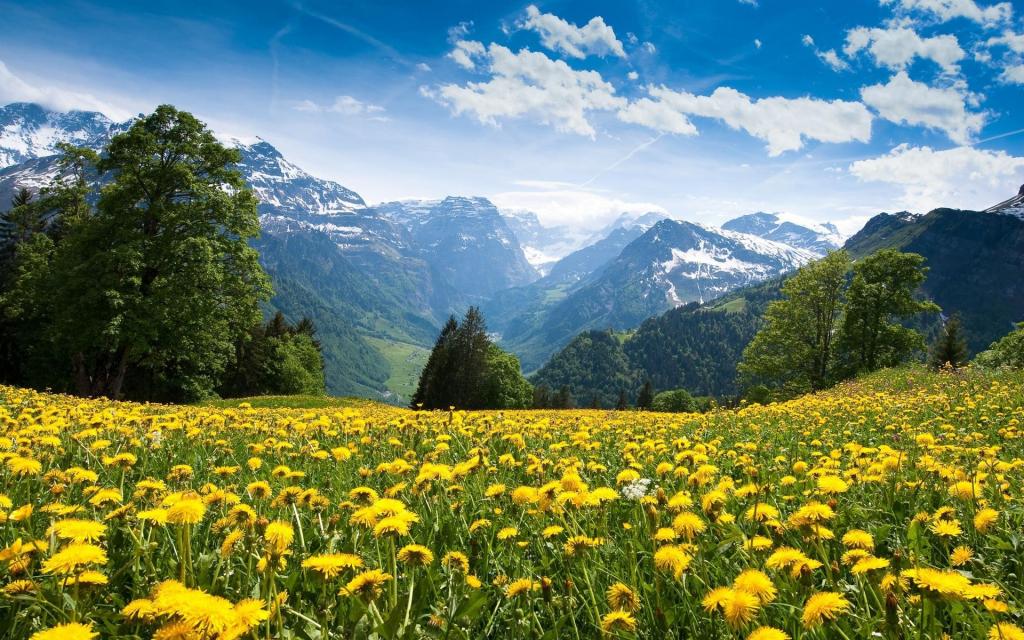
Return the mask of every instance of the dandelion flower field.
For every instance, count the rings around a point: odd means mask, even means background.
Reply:
[[[790,402],[697,415],[590,411],[414,412],[377,405],[307,409],[162,406],[85,400],[0,386],[0,637],[73,640],[92,638],[740,638],[754,640],[797,638],[1024,638],[1020,608],[1024,602],[1024,387],[1020,373],[937,374],[911,369],[888,371]]]

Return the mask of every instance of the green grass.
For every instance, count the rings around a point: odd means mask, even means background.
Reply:
[[[737,313],[743,311],[746,306],[746,298],[739,297],[717,305],[713,305],[711,308],[715,310],[720,310],[729,313]]]
[[[260,396],[212,400],[198,403],[202,406],[221,408],[234,408],[246,403],[255,408],[295,408],[300,409],[362,407],[374,403],[369,400],[361,398],[303,395],[280,395],[276,396]]]
[[[391,340],[370,337],[366,340],[381,353],[390,366],[390,374],[385,384],[390,391],[400,396],[400,404],[406,404],[415,391],[421,371],[429,356],[429,349],[413,344]]]

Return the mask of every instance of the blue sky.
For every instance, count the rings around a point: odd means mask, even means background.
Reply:
[[[0,47],[0,102],[32,99],[57,108],[97,108],[119,118],[168,102],[194,112],[224,134],[267,139],[305,169],[353,188],[371,202],[452,194],[489,196],[501,206],[535,209],[545,221],[596,228],[621,211],[663,210],[677,217],[714,223],[758,209],[839,222],[849,231],[878,210],[927,210],[938,205],[983,208],[1013,194],[1024,177],[1024,3],[965,0],[856,0],[814,3],[780,0],[549,2],[145,2],[50,1],[43,3],[0,3],[5,25]]]

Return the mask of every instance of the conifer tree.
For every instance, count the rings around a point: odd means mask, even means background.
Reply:
[[[540,384],[534,388],[532,407],[536,409],[546,409],[551,408],[551,395],[550,388],[545,384]]]
[[[570,389],[567,385],[563,385],[559,390],[553,403],[553,408],[564,409],[571,409],[575,407],[575,403]]]
[[[459,326],[454,316],[450,316],[440,333],[419,379],[418,385],[411,402],[411,408],[445,408],[452,405],[452,397],[450,391],[452,380],[452,365],[454,361],[454,347],[455,339]]]
[[[615,408],[616,410],[621,411],[628,409],[628,399],[625,390],[620,389],[618,397]]]
[[[639,393],[637,400],[637,408],[645,410],[650,409],[654,396],[653,386],[650,379],[646,379]]]
[[[967,361],[968,350],[963,335],[962,325],[958,314],[953,314],[945,324],[942,331],[933,346],[930,356],[930,362],[933,367],[938,368],[949,366],[956,370]]]

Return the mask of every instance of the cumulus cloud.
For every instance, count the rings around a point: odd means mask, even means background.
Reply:
[[[535,31],[540,35],[542,44],[551,51],[561,52],[568,56],[581,59],[591,54],[601,56],[612,55],[625,58],[626,54],[622,44],[617,38],[612,27],[606,24],[601,16],[593,17],[584,27],[579,27],[553,14],[543,13],[533,4],[527,7],[527,16],[520,26],[525,29]]]
[[[49,86],[44,87],[35,85],[14,74],[3,61],[0,61],[0,104],[7,104],[13,102],[33,102],[52,110],[61,111],[75,110],[98,111],[115,120],[124,120],[132,116],[132,112],[95,97],[91,94]]]
[[[968,111],[967,102],[973,98],[959,86],[941,88],[914,81],[903,70],[892,77],[888,83],[869,86],[860,89],[863,102],[875,110],[883,118],[898,124],[921,126],[942,131],[953,141],[959,144],[966,144],[981,130],[986,121],[986,114]]]
[[[294,104],[294,110],[310,113],[332,113],[350,116],[370,116],[378,120],[386,120],[384,116],[376,115],[385,112],[384,107],[362,101],[349,95],[340,95],[330,104],[322,105],[308,99]]]
[[[545,54],[524,49],[516,53],[503,46],[493,43],[475,58],[491,76],[486,82],[469,82],[465,85],[447,84],[427,93],[449,106],[455,115],[470,114],[481,122],[497,126],[502,119],[532,116],[560,131],[594,137],[596,132],[588,116],[594,111],[614,111],[627,105],[625,99],[615,95],[615,89],[595,71],[576,71],[563,61],[550,59]]]
[[[1000,79],[1007,83],[1016,84],[1024,84],[1024,64],[1018,64],[1006,67],[1000,75]]]
[[[939,22],[947,22],[956,18],[964,18],[986,26],[992,26],[1007,22],[1012,18],[1013,10],[1011,3],[1005,2],[986,6],[982,6],[973,0],[880,0],[881,5],[885,6],[890,5],[906,13],[916,13],[924,15]]]
[[[885,155],[852,163],[849,168],[851,174],[864,181],[892,184],[903,189],[902,206],[913,211],[926,211],[939,207],[982,209],[997,203],[1015,193],[1024,176],[1024,157],[1011,156],[1004,151],[981,150],[971,147],[961,147],[945,150],[934,150],[928,146],[916,147],[905,143],[898,146]]]
[[[923,38],[912,29],[904,27],[882,28],[857,27],[848,31],[843,52],[850,58],[866,50],[877,65],[896,70],[902,70],[916,58],[929,59],[939,65],[945,73],[954,74],[959,72],[958,64],[966,55],[955,36],[945,35]]]
[[[653,86],[647,89],[651,97],[639,100],[619,114],[620,119],[644,125],[659,131],[674,133],[690,133],[691,124],[686,116],[696,116],[720,120],[733,129],[742,130],[753,136],[766,142],[769,156],[778,156],[784,152],[801,149],[807,140],[835,143],[854,141],[868,142],[871,134],[872,115],[861,103],[838,100],[822,100],[806,97],[791,99],[780,97],[754,99],[732,88],[720,87],[707,97]]]
[[[697,129],[687,117],[677,108],[662,100],[653,100],[649,98],[642,98],[632,102],[617,113],[617,117],[624,122],[640,125],[661,132],[682,135],[697,135]]]
[[[1017,34],[1007,29],[1002,36],[992,37],[987,40],[986,45],[990,47],[999,46],[1005,46],[1015,53],[1024,53],[1024,34]]]
[[[477,41],[458,40],[454,43],[455,47],[448,55],[455,63],[462,67],[470,70],[474,70],[476,66],[474,58],[482,55],[486,52],[483,44]]]

